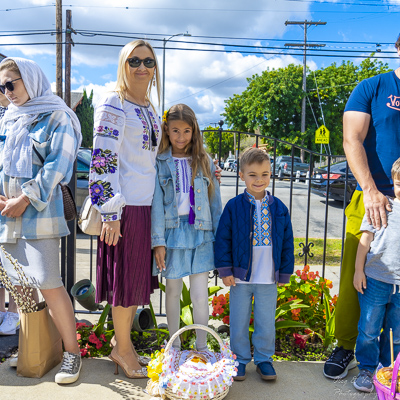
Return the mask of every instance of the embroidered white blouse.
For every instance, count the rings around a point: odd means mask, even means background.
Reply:
[[[89,191],[92,203],[101,213],[103,222],[121,219],[122,209],[125,205],[144,206],[151,206],[154,192],[156,171],[155,167],[158,145],[161,138],[161,121],[151,104],[146,108],[125,100],[122,104],[117,93],[113,92],[103,97],[96,106],[94,118],[94,137],[92,159],[90,172]],[[152,145],[152,130],[157,141],[157,146]]]
[[[190,189],[192,176],[191,163],[191,158],[186,157],[182,158],[177,158],[173,157],[174,162],[176,170],[176,195],[178,210],[178,215],[188,215],[190,211]]]

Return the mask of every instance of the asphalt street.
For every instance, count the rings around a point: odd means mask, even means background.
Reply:
[[[328,200],[328,207],[326,207],[326,202],[324,197],[310,192],[309,220],[309,238],[323,238],[325,227],[325,213],[327,208],[328,217],[326,225],[327,233],[327,238],[341,238],[343,225],[343,203],[332,200]],[[308,195],[308,185],[303,182],[293,182],[291,218],[295,237],[305,237],[306,233],[307,221]],[[236,173],[228,171],[222,171],[221,194],[223,206],[233,197],[236,195]],[[279,181],[277,178],[275,181],[275,189],[273,194],[281,200],[290,210],[290,180]],[[245,184],[239,179],[239,194],[243,192],[245,188]],[[271,179],[269,190],[272,194],[272,187],[273,183]]]

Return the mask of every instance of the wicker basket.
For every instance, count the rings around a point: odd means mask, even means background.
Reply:
[[[197,400],[219,400],[224,398],[228,393],[230,387],[237,372],[235,358],[228,345],[224,344],[219,336],[211,329],[205,326],[194,324],[180,329],[171,337],[165,349],[165,357],[163,363],[163,371],[160,377],[160,394],[172,400],[190,399]],[[179,351],[171,347],[172,343],[183,331],[197,329],[204,330],[213,335],[219,343],[220,349],[220,353],[215,353],[208,351],[201,352],[195,351]]]
[[[400,353],[399,353],[394,364],[391,383],[391,386],[386,386],[378,380],[377,376],[378,370],[374,377],[374,382],[377,394],[379,400],[394,400],[392,399],[400,400],[400,394],[396,392],[396,388],[398,380],[398,373],[400,365]]]

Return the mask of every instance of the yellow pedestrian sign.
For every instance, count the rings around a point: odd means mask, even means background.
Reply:
[[[329,144],[329,139],[330,131],[323,125],[321,125],[315,132],[315,143],[320,144]]]

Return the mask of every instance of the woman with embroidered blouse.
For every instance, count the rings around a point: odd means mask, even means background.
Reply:
[[[160,94],[158,66],[155,53],[150,44],[140,39],[127,44],[120,52],[116,88],[97,103],[94,120],[94,138],[89,187],[92,204],[100,211],[103,224],[98,243],[96,293],[96,302],[106,301],[112,305],[112,311],[115,335],[111,342],[113,349],[110,357],[116,365],[116,373],[120,365],[128,378],[147,378],[146,368],[142,368],[148,360],[138,356],[130,339],[130,333],[137,306],[149,304],[151,294],[158,286],[158,279],[151,274],[151,207],[155,186],[155,166],[158,144],[161,137],[160,120],[150,100],[151,86],[156,86],[159,99]]]

